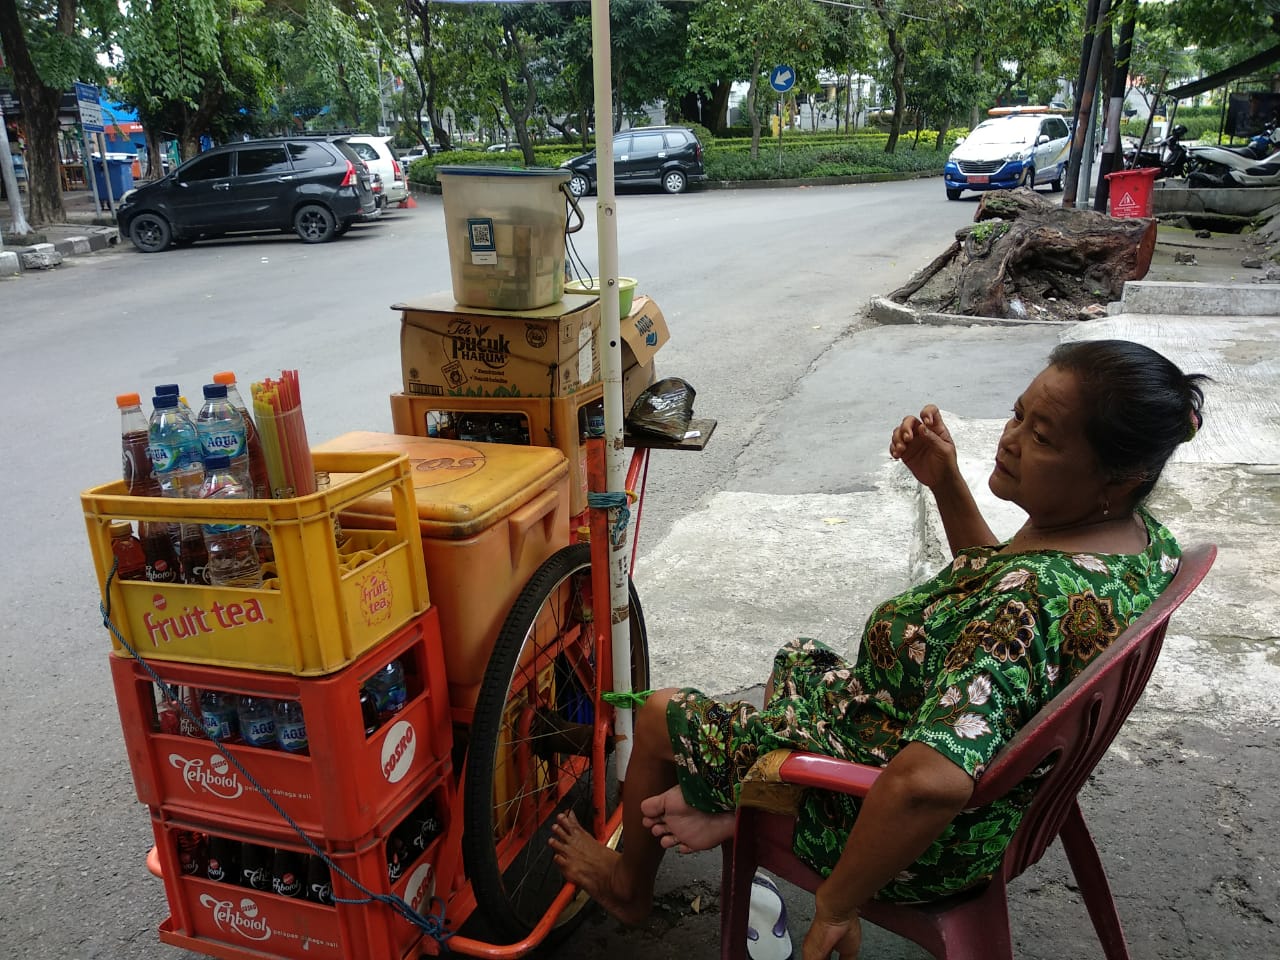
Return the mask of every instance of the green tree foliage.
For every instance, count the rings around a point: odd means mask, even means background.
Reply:
[[[76,81],[100,81],[104,76],[95,54],[111,35],[119,13],[114,5],[103,0],[0,0],[0,48],[23,112],[22,121],[28,140],[27,163],[30,187],[29,221],[34,227],[65,219],[61,191],[58,112],[62,95]]]

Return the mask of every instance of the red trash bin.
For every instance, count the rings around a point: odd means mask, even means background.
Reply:
[[[1153,167],[1117,171],[1105,175],[1110,187],[1110,216],[1118,218],[1151,217],[1153,208],[1153,183],[1160,170]]]

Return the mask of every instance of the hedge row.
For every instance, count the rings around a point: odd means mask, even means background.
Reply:
[[[954,133],[941,151],[933,149],[935,137],[922,138],[917,148],[912,150],[910,138],[900,138],[896,153],[884,153],[885,135],[873,134],[836,138],[789,138],[784,134],[781,158],[775,141],[762,141],[758,157],[753,160],[750,155],[750,141],[716,140],[704,152],[704,164],[708,178],[714,180],[756,180],[851,176],[874,174],[940,171],[954,142]],[[421,184],[439,183],[434,171],[438,166],[463,164],[521,168],[524,159],[519,151],[491,152],[458,150],[416,160],[409,168],[409,181]],[[541,145],[534,148],[536,167],[557,167],[566,160],[578,155],[581,151],[557,145]]]

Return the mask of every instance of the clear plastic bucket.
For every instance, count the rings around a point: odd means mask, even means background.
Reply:
[[[530,310],[561,301],[564,290],[565,235],[582,227],[581,213],[566,186],[571,173],[560,169],[518,169],[447,165],[436,170],[442,189],[454,298],[461,305],[503,310]],[[578,213],[578,222],[571,230],[568,224],[568,206]]]

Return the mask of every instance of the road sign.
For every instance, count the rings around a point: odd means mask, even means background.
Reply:
[[[102,111],[99,99],[98,89],[97,85],[75,82],[76,96],[82,127],[85,132],[93,132],[98,133],[104,131]]]
[[[778,65],[773,68],[770,75],[769,81],[772,88],[779,93],[785,93],[791,90],[795,81],[795,71],[788,65]]]

